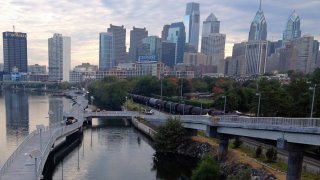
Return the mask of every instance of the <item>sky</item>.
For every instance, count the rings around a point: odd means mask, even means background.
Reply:
[[[48,65],[48,38],[52,37],[54,33],[60,33],[66,36],[70,36],[72,44],[71,61],[71,67],[87,62],[98,65],[99,57],[99,32],[106,32],[110,24],[119,25],[124,25],[127,30],[126,44],[128,50],[130,39],[129,40],[130,32],[133,26],[141,28],[146,27],[150,35],[154,35],[161,36],[161,32],[164,24],[182,21],[185,14],[186,4],[191,1],[178,0],[86,0],[0,0],[0,32],[12,31],[14,24],[16,32],[24,32],[28,34],[28,65],[35,64]],[[232,55],[232,48],[233,44],[247,40],[250,25],[259,7],[259,0],[196,0],[192,2],[200,2],[200,20],[203,22],[210,13],[214,13],[221,22],[221,27],[220,32],[226,35],[226,56]],[[267,21],[268,31],[268,40],[277,40],[282,38],[282,34],[286,24],[287,19],[294,9],[300,16],[302,34],[310,34],[316,37],[314,38],[320,41],[320,0],[262,0],[262,7]],[[0,40],[0,63],[3,63],[3,53],[2,34]],[[202,27],[202,22],[200,26],[200,33]]]

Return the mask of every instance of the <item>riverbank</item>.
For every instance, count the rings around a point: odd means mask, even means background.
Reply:
[[[219,164],[220,168],[220,172],[223,178],[231,177],[236,179],[240,177],[248,177],[258,179],[286,179],[286,174],[282,173],[258,163],[258,162],[242,153],[236,150],[231,149],[228,154],[227,160]],[[177,149],[177,154],[191,157],[200,159],[204,154],[208,154],[212,157],[217,160],[218,158],[218,143],[212,139],[204,137],[198,136],[193,136],[186,139]],[[140,118],[134,118],[132,121],[133,126],[148,136],[153,140],[156,133],[155,126]]]

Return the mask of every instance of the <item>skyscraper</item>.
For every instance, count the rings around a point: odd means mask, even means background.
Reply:
[[[225,52],[225,44],[226,36],[225,34],[221,34],[219,33],[220,23],[216,17],[215,17],[212,12],[203,23],[202,39],[201,46],[201,52],[207,55],[210,60],[213,64],[210,64],[218,67],[221,61],[224,60]],[[223,73],[224,71],[223,69],[219,68],[218,69],[218,73]]]
[[[121,26],[117,26],[110,24],[110,28],[107,29],[107,33],[108,32],[113,34],[114,52],[115,65],[119,64],[120,63],[125,63],[126,61],[126,30],[123,25]]]
[[[8,73],[12,72],[13,68],[17,68],[19,72],[27,72],[27,35],[26,33],[16,32],[3,32],[3,50],[4,68],[4,72]]]
[[[145,56],[144,59],[147,59],[156,61],[160,60],[161,48],[161,38],[160,38],[156,36],[150,36],[143,39],[142,40],[142,46],[139,50],[139,60],[141,60],[140,58],[141,56]]]
[[[106,70],[115,66],[114,51],[114,44],[113,33],[103,32],[99,34],[99,69],[102,70]]]
[[[161,38],[163,40],[167,40],[168,35],[168,31],[170,27],[170,25],[164,25],[163,28]]]
[[[185,46],[185,41],[186,37],[185,28],[184,24],[182,22],[178,22],[176,23],[172,23],[168,31],[168,35],[167,40],[171,42],[176,43],[176,48],[175,59],[174,64],[183,63],[183,59]]]
[[[187,3],[186,11],[184,19],[184,22],[186,34],[186,43],[188,43],[195,47],[195,48],[198,52],[199,33],[200,15],[200,7],[199,3],[189,2],[191,3]]]
[[[71,38],[69,37],[62,36],[62,34],[59,34],[55,33],[52,38],[48,38],[48,50],[49,68],[48,66],[49,72],[49,81],[69,81],[69,74],[71,63]]]
[[[267,51],[268,42],[266,41],[249,41],[246,45],[245,57],[246,61],[246,75],[256,75],[265,73],[266,69],[266,65]]]
[[[300,18],[298,14],[294,11],[293,12],[289,17],[287,21],[286,28],[284,31],[283,36],[283,40],[285,41],[293,39],[299,38],[301,37],[300,22]]]
[[[202,36],[208,36],[209,34],[216,33],[220,33],[220,20],[219,22],[217,18],[212,12],[206,19],[203,23],[202,34]]]
[[[130,31],[130,40],[129,57],[129,61],[132,62],[137,61],[138,59],[138,49],[141,48],[142,44],[142,39],[148,37],[148,30],[147,32],[146,28],[139,28],[133,27],[133,30]]]
[[[267,38],[267,25],[265,17],[263,12],[261,8],[261,0],[260,0],[260,4],[259,9],[256,14],[251,24],[249,35],[249,41],[258,40],[264,40],[264,42]]]
[[[161,46],[161,59],[162,63],[163,63],[168,66],[173,67],[175,65],[176,51],[176,43],[167,41],[162,41]]]

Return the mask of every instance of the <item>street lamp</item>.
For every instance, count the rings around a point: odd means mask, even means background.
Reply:
[[[42,152],[42,132],[45,128],[45,126],[41,124],[42,125],[36,125],[36,129],[39,131],[40,131],[40,149]]]
[[[160,98],[162,101],[163,91],[163,74],[160,74],[161,87]]]
[[[261,93],[256,93],[256,96],[260,97],[258,99],[258,104],[257,115],[255,116],[259,117],[260,107],[261,97]]]
[[[93,96],[90,96],[91,102],[91,106],[93,106],[93,102],[94,98]]]
[[[226,96],[222,96],[223,99],[224,97],[224,111],[223,111],[225,115],[226,111],[226,105],[227,97]]]
[[[128,102],[127,101],[128,97],[126,95],[125,99],[126,97],[126,111],[128,108]]]
[[[314,87],[311,87],[310,90],[313,90],[312,102],[311,107],[310,118],[313,118],[313,111],[314,105],[315,93],[317,86],[317,84],[315,84]]]
[[[38,149],[34,149],[36,150],[33,150],[29,153],[25,153],[25,155],[29,155],[31,158],[35,160],[35,179],[38,180],[38,176],[37,171],[38,168],[37,159],[39,159],[42,155],[41,151]]]
[[[182,101],[183,105],[183,116],[185,112],[185,105],[184,101]]]

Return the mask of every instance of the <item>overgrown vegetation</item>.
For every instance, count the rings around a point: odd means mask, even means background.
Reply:
[[[273,148],[269,148],[266,153],[266,155],[265,153],[268,162],[276,162],[277,158],[277,150],[276,149],[272,147]]]
[[[262,154],[262,147],[260,146],[258,146],[256,150],[255,155],[257,158],[260,158]]]
[[[243,142],[238,138],[240,137],[235,138],[235,140],[233,142],[233,148],[237,149],[238,148],[241,146]]]
[[[154,146],[156,151],[162,153],[167,153],[167,152],[171,153],[175,153],[177,149],[177,148],[184,140],[185,131],[183,127],[179,118],[175,118],[169,117],[165,124],[163,125],[158,126],[157,131],[158,132],[155,136],[154,141]]]
[[[194,180],[218,180],[220,175],[219,170],[218,164],[217,163],[213,158],[208,155],[206,155],[202,157],[201,161],[197,167],[192,173],[192,175],[191,179]]]

